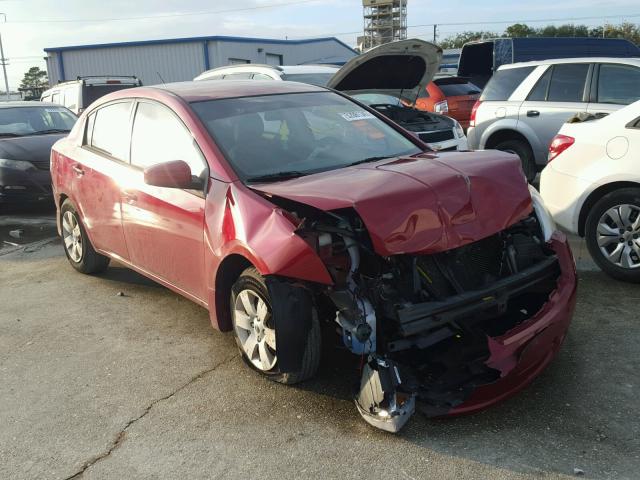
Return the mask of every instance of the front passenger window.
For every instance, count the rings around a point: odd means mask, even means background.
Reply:
[[[131,164],[143,168],[161,163],[178,160],[183,160],[191,167],[192,175],[199,178],[204,179],[206,174],[206,163],[191,134],[175,114],[166,107],[154,103],[140,102],[137,108],[133,128],[131,142]]]

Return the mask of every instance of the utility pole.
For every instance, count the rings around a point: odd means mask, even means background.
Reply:
[[[435,43],[437,39],[437,24],[434,24],[433,27],[433,42]]]
[[[6,69],[7,61],[4,55],[2,40],[0,33],[0,63],[3,69],[4,80],[6,91],[6,100],[10,102],[10,94],[7,73]],[[6,13],[0,13],[4,18],[4,23],[6,23]]]

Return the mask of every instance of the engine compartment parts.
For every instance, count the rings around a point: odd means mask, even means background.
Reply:
[[[370,357],[368,362],[364,366],[360,386],[355,402],[360,414],[366,422],[375,427],[389,432],[396,433],[404,426],[415,411],[415,394],[402,391],[402,381],[399,370],[396,364],[390,360],[375,355]]]

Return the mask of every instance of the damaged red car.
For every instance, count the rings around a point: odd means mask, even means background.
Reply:
[[[517,157],[499,151],[434,153],[421,141],[369,107],[327,89],[297,82],[193,82],[130,89],[105,96],[83,113],[70,135],[53,146],[51,165],[59,231],[68,260],[77,271],[90,274],[105,270],[112,258],[207,308],[214,328],[233,332],[247,366],[276,381],[289,384],[311,378],[319,366],[321,342],[335,341],[320,332],[337,330],[336,341],[361,359],[359,388],[354,392],[356,406],[366,422],[388,431],[399,431],[419,403],[429,415],[461,414],[484,408],[523,388],[547,366],[562,344],[574,310],[576,287],[574,263],[565,237],[554,226],[536,191],[528,187]]]

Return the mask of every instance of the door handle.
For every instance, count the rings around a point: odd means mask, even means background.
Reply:
[[[76,164],[72,166],[72,170],[79,176],[85,175],[83,174],[85,173],[84,171],[78,164]]]
[[[538,117],[540,116],[540,112],[535,110],[529,110],[526,115],[528,116],[526,117]]]
[[[138,198],[136,194],[134,192],[125,190],[124,192],[123,190],[123,195],[125,199],[128,204],[132,204],[136,202]]]

